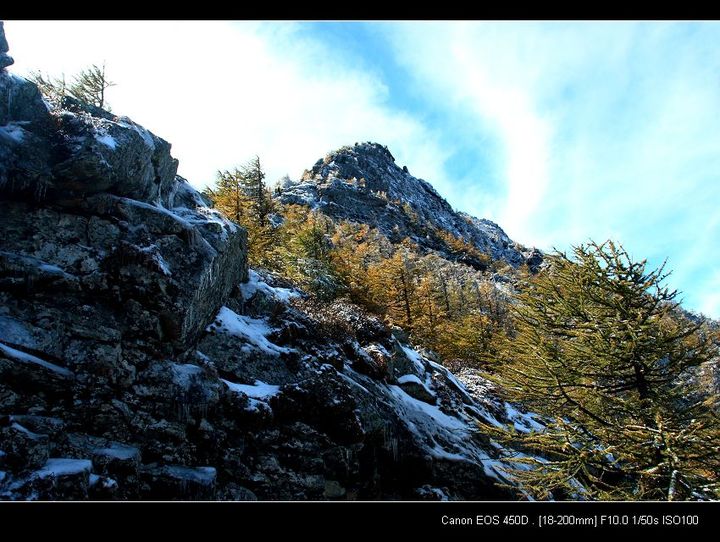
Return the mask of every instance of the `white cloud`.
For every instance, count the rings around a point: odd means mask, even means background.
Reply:
[[[638,258],[648,257],[655,266],[669,255],[669,267],[675,269],[670,283],[684,291],[690,307],[713,307],[711,314],[719,315],[708,279],[707,257],[714,252],[719,232],[717,203],[720,199],[720,132],[716,131],[720,112],[720,62],[713,52],[719,44],[716,24],[624,23],[441,23],[429,25],[401,25],[389,36],[399,59],[436,106],[476,127],[478,156],[485,137],[497,138],[501,152],[492,163],[506,190],[495,194],[494,206],[478,205],[482,198],[468,194],[459,202],[471,211],[490,214],[515,240],[548,248],[613,237],[623,242]],[[487,190],[486,184],[458,179],[468,189]]]
[[[172,143],[174,156],[180,159],[180,173],[200,188],[210,181],[217,169],[231,168],[257,153],[262,158],[271,182],[286,173],[295,177],[332,149],[359,141],[372,140],[387,144],[401,164],[407,163],[413,173],[432,179],[444,179],[441,165],[445,157],[430,131],[413,117],[389,109],[385,104],[388,92],[382,81],[351,66],[317,42],[300,36],[291,23],[272,24],[213,22],[10,22],[5,25],[18,73],[37,68],[54,73],[72,73],[93,62],[107,61],[109,76],[119,84],[108,91],[108,100],[116,113],[128,115]]]

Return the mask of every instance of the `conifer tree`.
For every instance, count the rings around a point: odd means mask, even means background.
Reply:
[[[48,74],[44,74],[38,70],[30,73],[28,80],[36,84],[38,88],[45,97],[54,103],[58,103],[62,98],[68,94],[68,87],[64,73],[58,77],[54,77]]]
[[[402,325],[407,329],[412,328],[414,322],[413,318],[414,306],[416,302],[415,287],[415,259],[412,251],[406,246],[400,246],[391,257],[370,267],[368,273],[374,286],[374,294],[384,307],[387,315],[395,322]]]
[[[262,228],[268,225],[268,215],[272,212],[273,204],[271,194],[264,180],[266,176],[261,166],[259,157],[257,155],[242,166],[240,176],[241,183],[245,194],[252,204],[252,214],[258,225]]]
[[[237,168],[233,170],[218,171],[217,174],[214,188],[207,187],[204,192],[213,202],[216,208],[236,223],[241,224],[250,206],[250,199],[245,195],[243,172]]]
[[[69,94],[81,101],[100,108],[108,108],[106,101],[105,94],[107,89],[116,84],[107,79],[106,75],[105,64],[101,66],[93,65],[88,68],[82,70],[79,74],[75,76],[73,82],[68,89]]]
[[[701,400],[689,401],[683,378],[689,368],[704,363],[718,354],[711,336],[702,324],[693,322],[678,311],[677,293],[663,286],[663,267],[648,271],[646,261],[634,262],[623,248],[608,242],[575,247],[573,259],[559,252],[552,257],[549,271],[529,281],[514,307],[515,337],[506,339],[502,347],[498,379],[511,399],[521,401],[549,419],[547,430],[525,434],[512,431],[501,433],[486,427],[491,434],[546,457],[547,461],[526,460],[533,468],[514,472],[527,490],[541,498],[581,497],[578,481],[592,498],[667,499],[689,498],[698,492],[716,491],[720,470],[718,418]]]
[[[82,70],[73,77],[72,81],[68,84],[64,73],[57,77],[37,71],[31,72],[28,79],[36,84],[45,97],[54,102],[59,102],[64,96],[70,96],[85,103],[110,110],[105,96],[107,89],[116,84],[107,78],[105,64],[101,66],[93,65]]]

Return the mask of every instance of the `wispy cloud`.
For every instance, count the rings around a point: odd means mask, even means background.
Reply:
[[[448,116],[464,115],[484,138],[495,138],[501,151],[491,164],[505,186],[495,193],[494,205],[469,209],[492,216],[516,239],[546,248],[611,237],[622,241],[637,258],[649,257],[652,266],[669,256],[669,267],[675,270],[670,282],[683,291],[689,306],[720,315],[707,259],[715,250],[720,231],[720,130],[720,59],[713,52],[720,43],[717,24],[625,23],[444,23],[424,26],[404,25],[393,29],[391,40],[396,54],[433,102],[444,106]],[[452,202],[463,207],[481,200],[467,197]],[[486,190],[482,184],[466,182],[466,190]]]
[[[173,144],[173,154],[180,159],[180,172],[199,187],[210,181],[217,169],[231,168],[257,152],[264,161],[270,181],[286,173],[296,177],[331,149],[369,139],[387,144],[400,162],[409,164],[428,178],[444,179],[442,165],[447,155],[437,143],[435,135],[417,119],[387,107],[388,87],[376,77],[347,64],[344,58],[310,37],[300,35],[293,24],[168,22],[164,23],[120,22],[36,23],[8,22],[6,29],[17,64],[14,68],[19,74],[35,68],[53,72],[74,72],[90,63],[107,61],[109,75],[119,85],[109,90],[109,100],[116,112],[130,116]]]

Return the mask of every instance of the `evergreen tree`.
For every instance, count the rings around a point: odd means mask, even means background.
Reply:
[[[28,80],[36,84],[38,88],[45,97],[54,103],[58,103],[62,98],[68,94],[68,87],[64,73],[59,77],[54,77],[48,74],[44,74],[40,71],[34,71],[29,74]]]
[[[203,193],[210,197],[216,208],[236,223],[241,224],[250,206],[250,200],[246,195],[244,189],[244,181],[243,172],[236,168],[232,171],[228,170],[217,172],[214,188],[207,187]]]
[[[256,155],[241,168],[240,178],[245,195],[249,198],[252,203],[252,209],[253,217],[261,228],[268,226],[268,215],[273,211],[273,204],[271,194],[264,180],[266,176],[261,166],[259,157]]]
[[[333,262],[334,249],[328,235],[332,227],[331,221],[322,215],[300,206],[289,206],[285,211],[285,219],[277,245],[274,251],[282,262],[284,273],[301,286],[310,291],[323,300],[329,300],[338,296],[344,290],[342,279],[336,271]]]
[[[407,329],[411,329],[413,325],[413,309],[416,302],[415,285],[415,258],[412,250],[406,245],[401,245],[391,257],[368,268],[368,274],[373,286],[375,298],[379,300],[385,311],[392,321],[403,326]]]
[[[106,102],[105,94],[107,89],[115,84],[107,79],[105,69],[105,63],[101,67],[94,65],[81,71],[74,79],[73,83],[69,86],[68,91],[70,95],[79,100],[97,107],[109,109]]]
[[[672,499],[692,497],[694,491],[711,491],[720,473],[718,420],[712,410],[700,401],[688,401],[683,378],[687,370],[718,355],[711,336],[701,324],[694,323],[678,312],[677,293],[663,286],[664,268],[648,271],[645,262],[633,262],[625,250],[609,241],[601,246],[594,243],[574,248],[574,260],[559,252],[552,257],[550,270],[529,281],[514,307],[515,337],[504,340],[498,379],[511,399],[521,401],[550,420],[547,430],[525,434],[512,431],[501,434],[488,426],[488,432],[550,458],[547,462],[527,460],[534,468],[514,472],[528,490],[539,497],[578,495],[578,481],[588,490],[591,497],[633,499]]]

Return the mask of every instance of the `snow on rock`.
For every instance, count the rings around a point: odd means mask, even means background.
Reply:
[[[215,467],[196,467],[174,466],[167,466],[163,468],[164,473],[170,477],[182,480],[191,481],[203,485],[212,485],[215,481],[217,473]]]
[[[142,139],[145,144],[149,149],[154,150],[155,148],[155,143],[152,134],[148,130],[141,126],[136,123],[127,117],[124,116],[119,118],[117,122],[113,123],[121,127],[130,129],[136,132]]]
[[[252,385],[234,383],[223,379],[222,381],[225,383],[228,389],[236,393],[242,393],[251,398],[266,401],[271,397],[279,393],[281,386],[268,384],[258,380]]]
[[[287,348],[279,346],[269,341],[267,337],[273,330],[270,328],[265,320],[252,318],[251,317],[237,314],[228,308],[223,306],[216,317],[215,322],[208,327],[208,331],[215,330],[222,333],[226,333],[240,337],[248,341],[252,345],[266,354],[277,356],[281,354],[292,352]]]
[[[74,378],[74,373],[67,369],[41,359],[37,357],[15,349],[4,344],[0,343],[0,352],[4,354],[7,357],[15,361],[41,366],[65,378]]]
[[[509,403],[505,402],[504,405],[507,417],[513,424],[516,430],[523,432],[542,431],[545,427],[536,420],[537,414],[518,411],[514,406]]]
[[[92,453],[99,455],[124,461],[138,459],[140,458],[140,452],[137,448],[119,443],[112,442],[108,446],[94,449]]]
[[[291,298],[301,296],[298,291],[288,288],[274,287],[267,284],[257,272],[251,269],[249,272],[249,278],[248,282],[241,284],[240,289],[245,300],[250,299],[259,292],[271,298],[287,303]]]
[[[77,281],[77,277],[66,272],[58,266],[47,262],[36,257],[25,254],[21,254],[3,251],[0,251],[0,259],[6,261],[10,266],[21,269],[25,272],[35,275],[45,275],[64,279],[72,282]]]
[[[402,346],[403,350],[407,356],[414,364],[419,374],[425,373],[425,365],[422,356],[416,351],[408,346]]]
[[[280,392],[280,386],[268,384],[257,379],[253,385],[235,383],[222,379],[222,380],[231,392],[243,394],[248,397],[248,403],[247,411],[270,411],[269,400]]]
[[[391,395],[398,399],[402,409],[407,415],[407,419],[418,421],[422,420],[425,421],[429,419],[433,420],[438,428],[461,432],[467,432],[468,427],[465,421],[453,416],[443,413],[437,406],[433,406],[414,398],[409,395],[398,386],[390,385],[389,388]]]
[[[422,223],[436,227],[464,240],[495,259],[504,261],[516,268],[525,262],[524,247],[512,241],[500,227],[488,220],[475,218],[455,210],[427,181],[415,177],[398,165],[387,147],[376,143],[367,142],[343,147],[330,153],[323,159],[318,160],[311,169],[305,171],[300,181],[284,180],[276,196],[283,203],[305,205],[316,208],[333,217],[371,225],[390,237],[411,238],[422,246],[448,254],[441,241],[417,226]]]
[[[84,473],[90,473],[92,469],[92,461],[88,459],[49,458],[44,466],[35,472],[36,476],[42,478],[52,476],[57,477],[73,475]]]
[[[89,487],[94,487],[99,486],[107,490],[112,490],[117,488],[118,484],[116,480],[112,478],[107,477],[94,474],[90,474],[89,481]]]
[[[20,123],[12,122],[0,127],[0,142],[4,139],[8,139],[15,143],[23,143],[25,135],[25,130],[19,125]]]
[[[399,377],[397,380],[399,384],[414,383],[418,384],[419,385],[424,386],[423,382],[416,376],[411,374],[407,374]]]
[[[117,147],[117,142],[111,135],[107,134],[101,134],[97,133],[99,134],[95,134],[95,139],[100,143],[108,147],[114,151]]]
[[[199,377],[202,373],[203,369],[197,365],[191,364],[177,364],[173,363],[172,366],[173,378],[173,382],[182,388],[187,389],[193,381]]]

